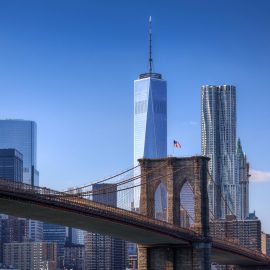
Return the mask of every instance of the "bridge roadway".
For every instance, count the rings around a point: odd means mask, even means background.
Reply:
[[[180,246],[189,246],[195,243],[204,241],[201,236],[191,230],[183,228],[164,222],[146,217],[137,213],[122,209],[113,207],[86,199],[67,195],[67,194],[44,188],[33,187],[29,185],[4,180],[0,180],[0,213],[42,221],[50,223],[54,223],[77,228],[88,231],[117,237],[135,243],[152,246],[161,246],[165,245]],[[255,265],[270,266],[270,258],[253,250],[241,247],[232,242],[215,239],[212,239],[211,261],[219,264],[238,265]]]

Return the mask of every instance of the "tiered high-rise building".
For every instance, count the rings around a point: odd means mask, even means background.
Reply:
[[[210,157],[209,167],[209,171],[213,178],[214,182],[210,181],[208,186],[210,208],[216,218],[225,218],[227,214],[233,214],[239,219],[245,219],[248,215],[248,171],[249,167],[242,149],[240,142],[236,142],[236,87],[231,85],[213,86],[206,85],[201,87],[201,141],[202,155]]]

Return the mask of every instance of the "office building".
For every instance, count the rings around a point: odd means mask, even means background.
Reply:
[[[238,181],[240,188],[239,200],[240,202],[240,219],[245,219],[249,217],[249,176],[250,178],[249,171],[249,163],[247,162],[247,158],[244,152],[243,152],[241,143],[240,139],[238,139],[237,146],[237,166],[236,170]]]
[[[56,249],[56,243],[40,242],[26,242],[20,243],[14,242],[10,243],[4,244],[4,265],[13,267],[17,268],[21,270],[30,270],[28,269],[35,270],[45,269],[52,270],[56,270],[56,256],[57,258]]]
[[[258,251],[261,251],[261,223],[259,219],[254,215],[256,214],[251,214],[247,219],[243,220],[237,220],[235,216],[231,215],[227,215],[225,219],[221,219],[210,222],[210,235],[218,239],[222,239],[227,241],[231,241],[240,245],[244,247]]]
[[[237,146],[236,137],[236,87],[231,85],[213,86],[206,85],[201,87],[201,141],[202,155],[210,157],[209,167],[209,171],[214,181],[210,181],[208,186],[209,196],[209,202],[211,211],[216,218],[224,218],[229,214],[233,214],[239,219],[245,218],[248,213],[248,165],[240,143]],[[243,192],[243,194],[238,195]]]
[[[86,267],[87,270],[102,270],[106,269],[115,270],[122,270],[126,269],[127,260],[126,245],[125,241],[120,239],[95,233],[86,233],[85,240]],[[98,202],[112,206],[117,206],[117,186],[114,184],[93,184],[93,200]]]
[[[28,221],[24,219],[17,218],[12,216],[7,216],[4,218],[0,219],[0,263],[3,263],[3,250],[4,244],[8,243],[17,242],[22,242],[28,239]]]
[[[261,234],[261,240],[262,250],[261,248],[262,253],[268,256],[270,256],[270,234],[267,234],[263,232]]]
[[[39,173],[37,169],[37,162],[36,158],[37,154],[37,127],[35,121],[17,120],[0,120],[0,149],[6,149],[10,148],[15,149],[21,153],[23,158],[23,183],[39,186]],[[36,241],[42,240],[42,222],[31,220],[29,220],[29,239]]]
[[[28,226],[27,221],[23,219],[19,219],[11,216],[5,215],[0,215],[0,262],[3,262],[3,244],[8,243],[15,241],[24,241],[28,236],[27,231],[28,233]],[[0,179],[19,182],[23,182],[23,158],[22,154],[18,151],[14,149],[0,149]]]
[[[23,156],[18,150],[14,149],[0,149],[0,179],[15,181],[19,182],[23,182]]]
[[[85,270],[85,249],[84,245],[74,244],[67,243],[64,248],[64,269],[68,269]]]
[[[63,266],[64,252],[64,248],[67,238],[68,233],[66,227],[61,225],[55,224],[43,223],[43,237],[44,241],[56,243],[57,245],[57,265],[58,267],[62,267]]]
[[[67,239],[68,237],[67,242],[74,244],[83,245],[84,245],[84,237],[86,232],[82,230],[75,228],[67,228],[67,234],[68,232]],[[75,188],[77,187],[72,187],[67,189],[67,192],[71,194],[75,194],[79,191]]]
[[[152,37],[151,18],[150,16],[149,27],[149,71],[140,75],[138,79],[134,81],[134,166],[138,165],[138,159],[143,158],[159,158],[167,156],[167,84],[166,80],[162,79],[162,75],[153,72],[152,43]],[[134,207],[139,208],[140,192],[140,187],[134,188]],[[133,185],[139,185],[140,180],[137,180]]]
[[[23,167],[24,165],[23,174],[23,182],[29,184],[38,186],[39,182],[38,178],[39,174],[37,170],[37,160],[36,162],[37,149],[36,145],[37,141],[37,130],[36,123],[32,121],[20,120],[0,120],[0,149],[5,149],[10,148],[18,150],[23,156]]]

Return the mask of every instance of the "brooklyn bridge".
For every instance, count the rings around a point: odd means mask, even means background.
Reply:
[[[193,270],[201,270],[211,269],[212,264],[231,266],[235,269],[270,269],[270,257],[264,255],[259,251],[242,246],[235,240],[220,236],[218,227],[213,229],[217,217],[210,211],[207,188],[212,179],[208,171],[208,158],[200,156],[180,158],[171,157],[160,159],[139,159],[139,165],[112,176],[90,184],[65,191],[57,191],[43,187],[37,187],[17,182],[5,180],[0,180],[0,212],[5,214],[69,226],[88,231],[120,238],[138,244],[138,264],[139,270],[172,270],[176,269]],[[135,188],[140,190],[140,204],[138,208],[132,207],[131,200]],[[99,196],[108,198],[117,192],[117,206],[111,205],[110,201],[99,200]],[[165,206],[159,207],[157,200],[157,190],[161,188]],[[99,190],[93,187],[99,185]]]

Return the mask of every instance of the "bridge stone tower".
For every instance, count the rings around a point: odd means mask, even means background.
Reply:
[[[160,159],[143,159],[139,160],[141,167],[141,184],[140,207],[140,213],[150,218],[155,218],[155,192],[161,183],[166,187],[167,193],[167,222],[180,227],[180,193],[183,186],[188,181],[194,193],[194,212],[195,216],[194,223],[194,230],[200,235],[202,240],[198,242],[180,246],[165,246],[159,247],[138,245],[138,258],[139,270],[176,270],[180,269],[191,270],[206,270],[210,269],[210,255],[211,245],[209,237],[209,208],[207,186],[207,172],[208,158],[200,156],[194,156],[196,157],[178,158],[171,157]]]

